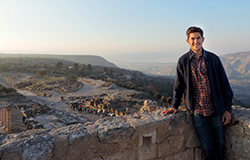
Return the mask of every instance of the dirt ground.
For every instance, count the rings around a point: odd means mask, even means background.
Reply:
[[[61,100],[61,96],[63,96],[66,101],[69,97],[90,96],[95,96],[99,95],[104,94],[114,95],[122,93],[123,94],[128,94],[138,92],[134,90],[125,89],[117,86],[113,86],[112,89],[111,89],[107,87],[100,86],[105,83],[107,82],[100,80],[96,80],[84,78],[82,79],[79,80],[84,84],[82,88],[76,92],[72,93],[69,93],[62,95],[58,93],[54,91],[48,91],[48,93],[52,95],[51,97],[47,97],[39,96],[26,90],[18,90],[18,92],[24,95],[29,100],[42,104],[46,103],[48,107],[54,108],[63,112],[66,112],[75,114],[78,116],[91,122],[93,122],[100,118],[100,116],[98,115],[86,112],[80,113],[77,111],[72,110],[70,106],[62,101]],[[45,124],[45,123],[50,121],[50,119],[49,118],[45,119],[39,119],[39,120],[41,124]]]

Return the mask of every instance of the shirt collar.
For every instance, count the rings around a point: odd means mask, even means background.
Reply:
[[[190,50],[189,53],[190,51],[189,58],[190,59],[192,59],[195,54],[190,48]],[[202,48],[203,53],[202,53],[201,57],[204,56],[206,60],[206,51]]]

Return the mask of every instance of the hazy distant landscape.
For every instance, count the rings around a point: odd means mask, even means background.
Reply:
[[[142,53],[138,54],[134,54],[130,57],[127,55],[120,56],[120,60],[125,60],[119,63],[117,58],[115,63],[107,61],[104,57],[88,55],[59,55],[37,54],[0,54],[0,64],[5,65],[0,69],[3,71],[7,70],[10,71],[10,67],[6,67],[7,63],[14,63],[10,65],[18,70],[22,70],[21,66],[14,67],[13,65],[16,63],[27,63],[32,64],[37,67],[43,69],[45,66],[54,65],[58,62],[63,62],[64,65],[69,66],[74,66],[74,64],[78,64],[80,69],[82,64],[88,65],[89,64],[96,68],[95,66],[99,66],[99,69],[89,75],[97,75],[101,73],[104,67],[112,68],[112,72],[123,73],[117,69],[124,69],[128,71],[131,70],[133,72],[140,71],[150,76],[165,76],[174,78],[175,74],[176,67],[176,63],[150,63],[150,60],[155,61],[161,59],[161,61],[169,57],[161,53],[147,53],[141,58],[137,58],[143,55]],[[240,52],[232,54],[227,54],[220,56],[223,63],[233,89],[235,98],[246,104],[250,105],[250,92],[249,94],[250,86],[250,52]],[[69,74],[71,71],[67,69],[64,72],[60,71],[50,71],[46,74]],[[35,73],[36,68],[29,68],[28,71]],[[156,85],[159,91],[161,86]],[[169,96],[173,94],[168,91]],[[90,72],[86,70],[85,74]],[[154,59],[155,55],[159,56]],[[140,81],[136,80],[137,84]],[[145,81],[144,83],[149,80],[142,80]],[[151,85],[149,82],[147,85]],[[146,84],[142,86],[146,87]],[[142,62],[145,61],[145,63]],[[136,81],[132,79],[135,82]]]

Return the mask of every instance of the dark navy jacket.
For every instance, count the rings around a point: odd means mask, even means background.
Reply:
[[[221,114],[225,112],[227,110],[231,110],[231,109],[233,94],[227,77],[223,66],[218,56],[213,53],[204,50],[204,54],[209,78],[212,95],[212,98],[216,112],[216,114]],[[177,66],[176,78],[174,86],[174,93],[172,106],[176,109],[179,107],[181,99],[183,95],[184,94],[186,105],[187,110],[193,112],[192,97],[192,91],[191,70],[190,63],[191,57],[194,53],[190,48],[190,51],[181,56],[178,61]]]

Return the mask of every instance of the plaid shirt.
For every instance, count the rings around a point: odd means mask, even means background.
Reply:
[[[204,53],[198,58],[200,59],[196,59],[194,55],[192,56],[191,61],[191,65],[192,85],[192,93],[194,101],[193,100],[194,113],[199,114],[201,114],[205,116],[209,116],[213,114],[215,110],[214,107],[212,99],[211,92],[210,84],[207,72],[207,69],[205,61]]]

